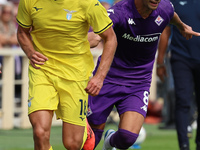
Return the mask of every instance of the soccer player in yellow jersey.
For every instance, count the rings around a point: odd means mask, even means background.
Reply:
[[[29,89],[28,108],[29,118],[33,128],[34,146],[36,150],[51,150],[52,148],[49,141],[51,125],[54,110],[58,119],[62,119],[63,123],[63,127],[62,134],[64,147],[69,150],[79,150],[82,148],[87,136],[86,125],[86,116],[88,101],[88,94],[95,96],[98,94],[103,84],[104,79],[108,71],[114,55],[117,43],[116,37],[112,27],[112,22],[107,15],[105,8],[96,0],[20,0],[17,17],[17,21],[19,25],[17,33],[18,40],[21,47],[30,60],[29,71]],[[90,46],[87,35],[90,26],[92,26],[94,32],[102,37],[105,43],[100,66],[96,75],[89,79],[94,68],[93,61],[93,57],[90,51]]]

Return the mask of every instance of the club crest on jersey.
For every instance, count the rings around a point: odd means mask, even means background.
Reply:
[[[35,97],[31,97],[28,101],[28,107],[31,107],[31,100]]]
[[[87,117],[91,115],[92,113],[92,111],[90,107],[88,107],[87,116]]]
[[[72,13],[76,12],[78,11],[72,11],[74,10],[70,11],[66,9],[63,10],[67,12],[66,18],[68,19],[66,20],[71,20],[72,18]]]
[[[155,22],[159,27],[161,24],[164,20],[160,15],[155,19]]]

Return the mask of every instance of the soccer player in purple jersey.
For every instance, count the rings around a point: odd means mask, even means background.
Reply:
[[[108,130],[105,135],[105,139],[103,147],[103,150],[114,149],[116,148],[121,149],[128,149],[136,140],[147,113],[149,89],[151,84],[153,64],[154,64],[157,47],[160,35],[166,26],[170,23],[176,25],[182,34],[186,39],[190,39],[193,35],[200,36],[200,33],[194,32],[191,27],[183,23],[175,12],[169,0],[123,0],[116,4],[107,11],[113,22],[113,27],[117,37],[118,45],[111,67],[104,81],[104,84],[98,96],[90,96],[89,99],[88,120],[95,134],[96,145],[98,144],[102,136],[106,121],[106,120],[115,105],[120,117],[120,119],[118,131]],[[97,67],[98,67],[101,57],[101,55],[98,60]],[[97,72],[94,69],[94,74]]]

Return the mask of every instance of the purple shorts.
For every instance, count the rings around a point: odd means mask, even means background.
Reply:
[[[97,125],[101,124],[106,122],[107,118],[112,110],[114,106],[115,106],[119,114],[120,115],[127,111],[134,111],[139,113],[146,117],[147,109],[148,105],[149,85],[148,86],[140,85],[142,84],[132,86],[128,86],[120,85],[109,83],[104,83],[103,87],[100,92],[98,96],[92,97],[94,96],[89,96],[88,121],[90,122]]]

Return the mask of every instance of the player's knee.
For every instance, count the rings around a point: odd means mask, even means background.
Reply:
[[[50,131],[47,131],[42,128],[34,128],[33,133],[34,134],[34,138],[35,140],[44,141],[44,140],[48,141],[50,138]]]
[[[63,143],[64,147],[68,150],[80,150],[82,145],[83,140],[82,142],[82,140],[74,139],[63,139]]]
[[[127,149],[134,144],[138,136],[138,134],[133,133],[129,131],[122,129],[117,130],[119,131],[119,141],[118,145],[119,144],[117,148],[122,149]]]

